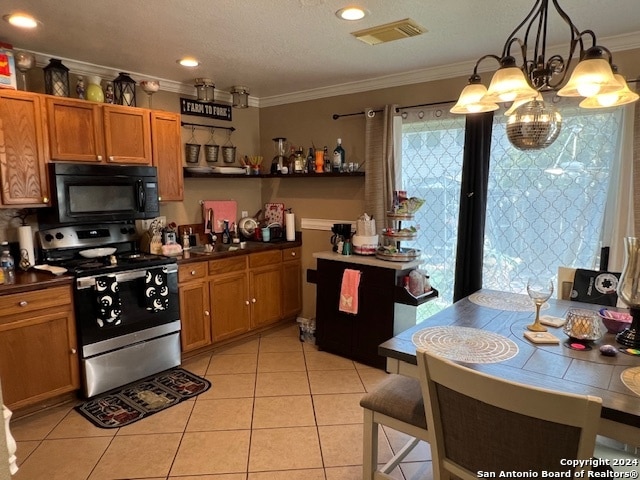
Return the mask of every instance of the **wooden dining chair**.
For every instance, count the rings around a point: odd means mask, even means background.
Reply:
[[[430,432],[427,428],[422,390],[418,379],[395,374],[391,374],[373,390],[362,397],[360,404],[363,408],[364,415],[363,422],[364,426],[363,439],[363,480],[372,480],[393,479],[390,474],[414,448],[418,446],[421,441],[431,442]],[[409,435],[410,438],[402,448],[386,463],[382,467],[378,467],[378,434],[380,424]]]
[[[448,479],[453,476],[468,480],[483,476],[479,472],[516,472],[568,472],[572,467],[560,463],[567,459],[589,460],[593,455],[601,408],[601,399],[593,396],[583,396],[537,388],[500,379],[419,350],[417,354],[418,367],[425,405],[427,423],[431,432],[433,479]]]

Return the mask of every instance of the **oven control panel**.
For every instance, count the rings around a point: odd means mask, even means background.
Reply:
[[[138,237],[134,224],[126,222],[121,223],[67,226],[63,226],[37,231],[37,235],[40,246],[44,250],[76,248],[80,248],[100,246],[117,243],[137,241]]]

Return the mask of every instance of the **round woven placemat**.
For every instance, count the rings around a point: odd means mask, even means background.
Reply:
[[[497,363],[514,357],[518,352],[518,345],[511,340],[499,334],[474,328],[453,326],[437,326],[423,329],[415,333],[412,338],[414,345],[442,357],[452,360],[470,363]]]
[[[526,295],[508,292],[477,292],[470,295],[468,299],[472,302],[478,305],[499,310],[520,311],[535,311],[535,307],[532,300]],[[548,308],[550,306],[546,303],[542,305],[541,310]]]
[[[632,391],[636,394],[640,396],[640,367],[633,367],[625,370],[621,373],[621,381]]]

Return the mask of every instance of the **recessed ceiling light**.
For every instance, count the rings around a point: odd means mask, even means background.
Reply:
[[[39,22],[33,17],[31,15],[24,13],[14,13],[12,14],[4,15],[3,19],[12,25],[22,28],[33,28],[37,27]]]
[[[199,61],[192,57],[187,57],[177,60],[178,61],[176,62],[183,66],[188,67],[196,67],[199,65]]]
[[[341,9],[336,12],[336,15],[340,18],[345,20],[352,21],[359,20],[365,17],[366,13],[365,10],[359,7],[355,7],[346,7]]]

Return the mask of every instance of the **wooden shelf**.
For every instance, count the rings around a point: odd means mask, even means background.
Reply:
[[[312,173],[290,174],[283,175],[271,174],[250,175],[240,174],[201,173],[187,171],[185,166],[184,169],[184,177],[201,178],[263,178],[280,178],[284,179],[297,178],[340,178],[361,177],[365,177],[365,172],[333,173]]]

